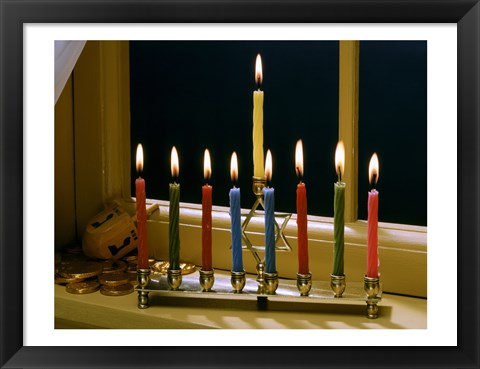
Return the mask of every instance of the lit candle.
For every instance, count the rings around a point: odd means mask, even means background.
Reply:
[[[265,175],[267,182],[267,186],[263,188],[264,199],[265,219],[265,273],[276,273],[275,247],[275,230],[274,226],[275,222],[274,211],[274,188],[268,186],[268,182],[271,181],[272,173],[272,158],[270,150],[267,151],[265,170]]]
[[[378,253],[378,208],[379,194],[374,185],[377,183],[379,175],[379,164],[377,155],[374,153],[371,158],[369,165],[369,181],[372,185],[372,189],[368,194],[368,247],[367,270],[367,277],[376,278],[379,276],[378,269],[379,264]]]
[[[231,158],[231,165],[230,169],[233,186],[230,191],[229,195],[230,201],[231,233],[232,241],[232,272],[243,272],[242,245],[241,217],[240,194],[240,189],[235,186],[238,179],[238,166],[236,153],[234,152]]]
[[[177,151],[173,146],[171,154],[171,172],[173,180],[169,187],[169,199],[170,203],[169,208],[169,266],[170,270],[180,270],[179,259],[180,244],[179,231],[179,208],[180,188],[180,184],[176,183],[179,173],[179,163]]]
[[[211,163],[209,151],[207,148],[204,154],[204,176],[206,183],[202,188],[202,271],[212,271],[212,187],[208,184],[211,174]]]
[[[263,78],[262,61],[259,53],[256,58],[255,77],[257,85],[257,91],[254,91],[253,96],[253,101],[254,105],[253,112],[253,147],[254,169],[254,177],[264,177],[264,162],[263,139],[263,112],[264,92],[260,89]]]
[[[334,250],[333,275],[338,276],[344,275],[344,219],[345,197],[345,190],[346,184],[342,180],[342,176],[344,172],[344,168],[345,154],[343,142],[341,140],[337,145],[335,156],[335,164],[338,180],[334,185]]]
[[[136,188],[136,214],[137,222],[138,244],[138,269],[146,269],[149,267],[148,258],[148,249],[147,226],[146,198],[145,181],[141,176],[143,169],[143,148],[141,144],[138,144],[136,154],[136,166],[138,177],[135,182]]]
[[[307,209],[306,186],[302,181],[303,175],[303,149],[302,140],[298,140],[296,147],[295,156],[296,172],[299,179],[299,183],[297,186],[296,195],[297,217],[297,229],[298,251],[298,273],[305,275],[309,273],[308,258],[308,245],[307,222]]]

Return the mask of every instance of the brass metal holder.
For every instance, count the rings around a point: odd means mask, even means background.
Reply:
[[[367,317],[370,319],[374,319],[378,317],[378,306],[377,306],[379,299],[378,295],[380,290],[380,285],[378,277],[370,277],[364,276],[364,289],[367,295]]]
[[[174,291],[178,290],[182,282],[182,273],[181,269],[176,270],[168,269],[167,276],[168,286],[169,284],[170,289]]]
[[[332,294],[331,281],[325,280],[313,280],[308,296],[299,296],[298,279],[274,278],[273,282],[277,285],[274,295],[267,292],[273,289],[272,283],[268,282],[269,276],[267,272],[263,274],[265,281],[265,290],[263,294],[258,293],[258,284],[255,274],[247,275],[243,272],[215,271],[215,289],[207,293],[203,292],[203,288],[199,283],[199,270],[189,275],[183,275],[181,289],[172,290],[166,278],[159,273],[151,273],[150,278],[150,284],[142,291],[153,293],[161,298],[154,301],[162,301],[171,297],[173,302],[183,297],[189,301],[195,299],[208,299],[215,302],[216,306],[223,306],[228,309],[238,307],[237,300],[258,302],[249,306],[261,310],[277,309],[291,304],[275,304],[279,302],[286,302],[295,304],[299,306],[306,304],[320,304],[341,305],[347,307],[353,305],[367,305],[366,317],[373,319],[377,317],[379,310],[377,305],[381,300],[381,285],[379,281],[368,279],[349,282],[346,286],[341,298],[337,298]],[[142,288],[137,285],[136,290],[141,292]],[[352,313],[359,312],[355,308]],[[304,285],[309,287],[309,282]]]
[[[275,295],[278,287],[278,274],[279,273],[276,272],[272,273],[264,273],[265,285],[265,289],[267,294],[270,295]]]
[[[146,289],[149,284],[150,280],[150,268],[146,269],[137,269],[137,278],[138,284],[137,288],[138,294],[138,308],[145,309],[149,307],[149,291]]]
[[[257,177],[253,176],[252,179],[252,187],[253,193],[257,196],[261,196],[263,200],[263,188],[266,186],[267,180],[266,182],[266,177]],[[262,207],[263,205],[263,201],[262,202]]]
[[[339,298],[342,297],[346,287],[345,275],[338,276],[331,274],[331,288],[334,293],[335,298]]]
[[[214,284],[214,271],[213,269],[209,271],[200,270],[199,275],[199,281],[200,285],[202,288],[202,292],[210,292]]]
[[[301,274],[297,273],[297,287],[299,291],[301,296],[308,296],[312,286],[312,275],[311,273],[305,274]]]
[[[258,284],[258,288],[257,293],[261,295],[266,293],[265,284],[264,273],[265,275],[265,267],[263,262],[259,262],[257,265],[256,269],[257,273],[257,277],[256,280]]]
[[[231,284],[235,293],[241,293],[246,283],[245,271],[239,272],[237,272],[231,271]]]

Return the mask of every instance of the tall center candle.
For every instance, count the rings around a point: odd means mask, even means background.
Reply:
[[[379,276],[378,268],[379,264],[378,253],[378,209],[379,193],[375,188],[379,175],[379,166],[377,154],[375,152],[370,160],[369,169],[369,180],[372,185],[372,189],[368,194],[368,242],[367,273],[367,277],[376,278]]]
[[[254,170],[254,177],[264,177],[264,162],[263,139],[263,112],[264,92],[260,89],[263,78],[262,64],[260,54],[258,54],[256,59],[255,78],[257,85],[257,91],[254,91],[253,96],[253,102],[254,106],[253,111],[253,148]]]
[[[202,271],[212,271],[212,186],[208,184],[211,174],[211,163],[209,151],[206,148],[204,155],[204,176],[206,183],[202,188]]]
[[[295,156],[296,170],[297,175],[299,178],[299,184],[297,185],[296,196],[297,218],[297,230],[298,252],[298,273],[305,275],[309,273],[308,248],[308,236],[307,209],[306,186],[302,181],[303,175],[303,149],[302,140],[297,141]]]
[[[179,173],[179,163],[177,151],[173,146],[171,156],[171,171],[173,179],[173,183],[170,183],[169,190],[169,263],[169,269],[174,270],[179,270],[180,268],[179,258],[180,248],[179,225],[179,210],[180,184],[176,183]]]
[[[138,269],[146,269],[149,267],[148,258],[147,218],[146,205],[146,196],[145,181],[141,176],[143,169],[143,148],[141,144],[138,144],[136,152],[136,167],[139,177],[135,180],[136,190],[136,214],[137,222],[138,244]]]
[[[339,181],[334,184],[334,247],[333,270],[332,274],[336,276],[344,276],[344,220],[345,198],[345,192],[346,184],[341,180],[344,170],[344,165],[345,155],[343,143],[341,140],[337,145],[335,156],[335,165]]]
[[[267,182],[267,187],[263,187],[265,218],[265,273],[276,273],[275,236],[275,214],[274,209],[275,205],[274,196],[274,188],[268,186],[268,182],[271,181],[272,173],[272,158],[270,150],[267,151],[265,170],[265,175]]]
[[[241,219],[240,188],[235,187],[238,179],[238,165],[236,152],[233,152],[231,159],[231,164],[230,169],[233,186],[230,190],[229,194],[230,204],[231,229],[232,247],[232,272],[244,272],[242,254],[242,242]]]

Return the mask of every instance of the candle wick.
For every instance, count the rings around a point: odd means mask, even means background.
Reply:
[[[377,182],[377,175],[375,172],[372,176],[372,190],[375,190],[375,186]]]

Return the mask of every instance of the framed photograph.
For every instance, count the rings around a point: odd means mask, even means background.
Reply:
[[[0,0],[2,12],[0,48],[0,139],[0,243],[1,307],[0,366],[6,368],[29,367],[130,367],[134,368],[259,367],[390,367],[415,368],[439,366],[446,367],[479,367],[479,310],[478,301],[479,273],[478,217],[479,167],[479,87],[480,7],[478,0],[456,1],[406,2],[389,0],[379,3],[364,1],[314,1],[310,2],[276,1],[241,2],[228,0],[213,2],[162,1],[57,1],[14,2]],[[128,329],[120,331],[125,339],[123,343],[109,331],[101,329],[63,329],[49,342],[51,331],[38,329],[34,337],[45,335],[45,341],[26,337],[33,327],[54,327],[51,311],[55,309],[51,283],[44,286],[43,277],[50,264],[32,261],[28,254],[51,254],[55,221],[52,212],[54,200],[54,163],[49,161],[55,151],[51,141],[53,122],[53,104],[45,109],[49,112],[45,117],[33,114],[44,101],[26,87],[33,78],[29,66],[38,61],[37,70],[52,74],[51,66],[35,59],[26,43],[30,26],[50,28],[64,24],[86,29],[90,24],[107,28],[114,26],[123,31],[128,28],[162,24],[178,29],[206,25],[212,28],[228,25],[264,28],[296,26],[334,25],[337,29],[362,26],[400,25],[407,27],[434,27],[445,23],[456,27],[457,61],[457,101],[444,101],[457,109],[456,172],[437,178],[435,201],[444,202],[445,206],[435,205],[442,213],[442,225],[449,225],[443,242],[456,242],[456,252],[442,260],[442,266],[432,264],[430,253],[432,247],[440,247],[434,253],[448,254],[454,245],[442,245],[442,240],[428,243],[429,259],[428,269],[444,270],[428,280],[428,328],[421,330],[409,330],[404,337],[418,335],[411,345],[393,345],[388,337],[398,338],[400,329],[392,324],[385,334],[379,330],[335,330],[327,344],[323,344],[330,334],[323,331],[322,341],[315,343],[316,333],[291,331],[291,336],[265,332],[234,330],[211,344],[207,343],[216,333],[174,329],[152,330]],[[441,314],[450,314],[445,320],[446,343],[424,344],[418,343],[428,329],[441,334]],[[439,147],[453,143],[441,135],[434,143],[429,130],[429,145]],[[102,33],[86,33],[77,40],[106,40]],[[48,160],[32,165],[31,157],[41,151]],[[141,39],[135,34],[121,39],[134,41],[137,49],[141,49]],[[428,157],[435,163],[435,168],[447,167],[451,162]],[[439,58],[436,65],[452,68],[452,64]],[[456,317],[456,340],[449,328]],[[52,84],[42,89],[53,97]],[[434,117],[435,106],[428,106],[429,115]],[[447,265],[452,259],[458,264],[453,268]],[[54,48],[50,45],[45,52],[53,52]],[[341,35],[337,40],[352,39]],[[442,48],[440,39],[434,47]],[[194,339],[181,339],[190,334]],[[58,37],[52,32],[49,39]],[[95,335],[101,340],[90,340]],[[356,336],[360,342],[351,342]]]

